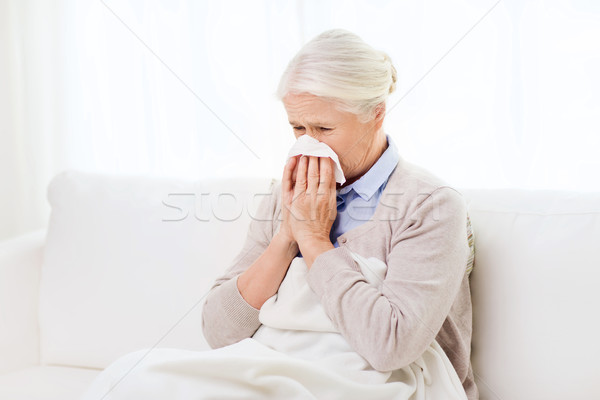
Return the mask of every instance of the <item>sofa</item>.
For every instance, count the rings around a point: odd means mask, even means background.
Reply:
[[[100,371],[121,355],[142,349],[165,348],[210,349],[202,336],[201,313],[204,298],[214,279],[226,268],[241,248],[250,221],[262,197],[270,194],[272,178],[244,178],[189,180],[143,176],[120,176],[72,170],[55,175],[46,192],[52,212],[47,227],[0,243],[0,400],[76,400]],[[600,339],[600,214],[600,193],[459,188],[467,201],[475,236],[475,265],[470,279],[473,305],[472,363],[482,399],[514,400],[557,399],[600,399]]]

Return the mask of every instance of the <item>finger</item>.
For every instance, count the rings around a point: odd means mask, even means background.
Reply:
[[[314,156],[310,156],[309,159],[307,179],[307,193],[316,194],[318,190],[319,184],[319,157]]]
[[[298,168],[299,164],[300,156],[294,156],[295,162],[294,167],[292,173],[292,181],[293,185],[295,185],[297,173]]]
[[[329,164],[331,168],[331,182],[330,180],[331,189],[335,191],[336,190],[336,186],[337,184],[335,175],[336,171],[336,165],[333,159],[329,159]]]
[[[284,170],[282,180],[282,188],[286,194],[293,189],[293,173],[297,163],[296,157],[291,157],[286,164]]]
[[[333,190],[335,190],[337,184],[335,175],[336,171],[336,165],[333,159],[331,159],[330,158],[329,163],[331,167],[331,176],[332,178],[330,183]]]
[[[319,193],[325,193],[331,189],[333,185],[332,186],[332,181],[335,182],[334,176],[333,172],[332,161],[329,157],[320,157],[319,173],[320,171]]]
[[[308,157],[302,156],[299,161],[299,164],[297,168],[296,178],[296,182],[294,188],[294,197],[296,197],[300,194],[306,191],[307,187],[307,177]]]

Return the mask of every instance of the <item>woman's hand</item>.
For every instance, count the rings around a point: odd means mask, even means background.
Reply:
[[[295,169],[297,162],[297,158],[293,158],[288,161],[284,169],[281,188],[282,206],[282,220],[278,231],[262,254],[244,271],[240,274],[237,280],[238,290],[247,303],[259,310],[266,300],[277,293],[281,283],[284,278],[291,263],[298,253],[298,247],[290,225],[289,206],[285,208],[285,204],[290,204],[293,196]]]
[[[288,196],[286,204],[289,208],[288,225],[309,267],[317,256],[328,249],[333,248],[329,236],[331,228],[337,214],[336,189],[336,182],[334,176],[333,161],[328,157],[302,156],[298,162],[295,184],[293,188],[293,197],[289,199],[290,187],[286,186]]]

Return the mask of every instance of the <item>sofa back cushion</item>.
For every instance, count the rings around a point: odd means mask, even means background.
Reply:
[[[469,201],[476,246],[475,264],[471,277],[471,285],[474,319],[474,330],[472,342],[472,361],[482,399],[600,399],[600,387],[597,383],[600,367],[597,360],[600,356],[600,320],[597,316],[600,303],[600,193],[576,193],[548,191],[502,190],[462,190]]]
[[[41,362],[51,364],[103,368],[120,356],[129,352],[154,346],[203,350],[209,348],[202,335],[201,314],[203,299],[216,277],[226,269],[242,246],[251,217],[262,197],[254,195],[270,193],[271,179],[236,179],[213,181],[187,181],[164,178],[113,176],[75,171],[66,171],[56,176],[49,185],[48,198],[52,208],[41,274],[40,309]]]

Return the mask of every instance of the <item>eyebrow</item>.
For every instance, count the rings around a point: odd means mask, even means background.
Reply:
[[[311,123],[307,125],[314,126],[329,126],[333,125],[333,123],[317,122]],[[303,125],[294,121],[289,121],[290,125],[295,126],[296,126]]]

